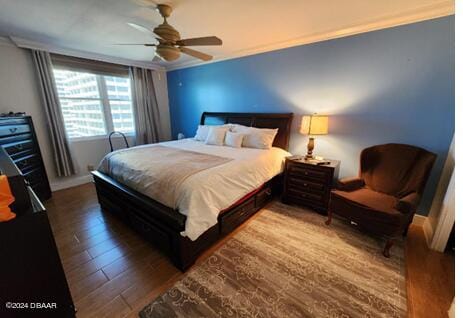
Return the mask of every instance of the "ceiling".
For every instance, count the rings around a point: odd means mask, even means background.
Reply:
[[[182,38],[215,35],[223,39],[223,47],[196,47],[201,51],[213,55],[217,60],[252,54],[385,27],[427,19],[453,13],[454,1],[424,0],[394,0],[382,1],[360,0],[174,0],[161,2],[171,4],[174,10],[169,22],[181,33]],[[141,43],[150,42],[150,36],[128,26],[126,22],[133,22],[151,28],[163,21],[157,12],[146,6],[147,0],[0,0],[0,35],[18,37],[55,47],[94,53],[115,57],[139,61],[151,61],[153,54],[153,48],[115,46],[114,43]],[[182,58],[169,64],[160,63],[168,68],[175,68],[200,62],[184,55]]]

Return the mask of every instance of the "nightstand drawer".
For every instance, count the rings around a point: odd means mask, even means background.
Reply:
[[[311,181],[298,178],[289,175],[288,180],[288,187],[291,188],[295,188],[300,190],[304,190],[310,192],[320,193],[324,193],[326,190],[326,186],[322,183],[316,182],[316,180],[311,180]]]
[[[288,197],[298,198],[298,199],[315,201],[319,201],[321,205],[324,200],[324,194],[320,193],[313,193],[300,191],[292,188],[288,188],[287,193]]]
[[[329,171],[327,171],[319,169],[313,169],[310,167],[305,167],[294,165],[290,165],[288,169],[289,169],[289,175],[301,178],[310,179],[317,179],[321,181],[326,181],[329,176]]]
[[[327,209],[325,204],[326,203],[315,200],[308,199],[297,196],[288,195],[285,199],[285,202],[290,204],[294,204],[302,206],[308,207],[321,213],[326,214]]]

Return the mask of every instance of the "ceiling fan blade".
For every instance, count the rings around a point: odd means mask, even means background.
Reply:
[[[208,61],[212,59],[213,57],[210,55],[194,50],[184,47],[180,46],[182,47],[179,47],[180,51],[186,54],[202,60],[204,61]]]
[[[134,28],[139,31],[143,32],[150,35],[150,36],[155,37],[154,32],[145,27],[134,23],[126,23],[130,26]]]
[[[157,46],[157,44],[145,43],[146,44],[134,43],[117,43],[112,45],[125,46],[143,46],[152,47]]]
[[[205,45],[203,46],[214,45],[222,45],[222,40],[215,36],[210,36],[206,37],[200,37],[196,38],[184,39],[177,41],[176,44],[182,46],[200,46]]]

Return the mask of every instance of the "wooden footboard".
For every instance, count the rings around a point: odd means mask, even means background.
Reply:
[[[154,200],[133,190],[104,174],[97,171],[92,172],[101,209],[116,215],[132,228],[157,247],[167,253],[176,267],[183,271],[189,268],[203,252],[223,236],[231,232],[266,204],[272,197],[281,192],[282,184],[282,179],[280,175],[267,182],[260,190],[242,202],[221,213],[217,224],[201,235],[197,240],[193,241],[179,234],[185,229],[186,217],[177,211],[165,206]]]

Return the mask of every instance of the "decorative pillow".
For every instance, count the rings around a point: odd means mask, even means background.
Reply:
[[[205,141],[206,144],[210,145],[214,145],[223,146],[225,137],[226,134],[229,129],[228,127],[224,127],[220,126],[216,127],[211,126],[210,128],[209,126],[209,131]]]
[[[229,130],[230,130],[235,126],[232,124],[225,124],[223,125],[198,125],[197,132],[196,130],[196,134],[194,137],[195,140],[200,141],[205,141],[209,132],[209,129],[212,127],[225,127]]]
[[[225,145],[230,147],[241,148],[242,146],[243,140],[245,136],[246,135],[238,133],[227,131],[225,137]]]
[[[239,125],[235,125],[233,128],[233,132],[240,133],[245,135],[242,146],[250,148],[267,149],[271,148],[274,140],[278,131],[278,128],[274,129],[260,128],[251,127]]]
[[[195,140],[200,141],[205,141],[209,132],[209,127],[211,126],[205,125],[198,125],[197,132],[196,130],[196,134],[194,137]]]

